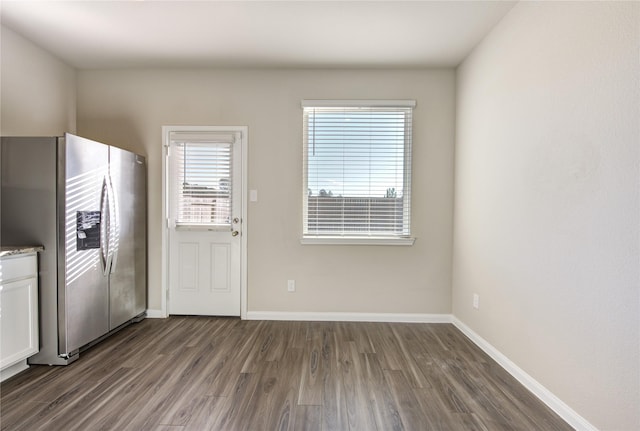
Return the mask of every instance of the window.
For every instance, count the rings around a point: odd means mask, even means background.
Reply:
[[[204,133],[171,132],[169,137],[170,141],[170,153],[172,174],[173,204],[172,213],[177,227],[195,227],[199,226],[227,228],[231,225],[232,191],[232,149],[234,138],[232,134],[214,133]]]
[[[304,145],[303,186],[303,243],[393,243],[412,244],[410,224],[412,111],[416,101],[328,101],[306,100],[302,102],[303,108],[303,137]]]

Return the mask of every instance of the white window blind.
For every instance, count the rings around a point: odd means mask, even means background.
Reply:
[[[170,137],[170,155],[172,163],[174,185],[172,184],[174,195],[172,211],[176,226],[212,226],[229,227],[231,223],[232,195],[232,146],[235,138],[232,134],[171,132]]]
[[[380,237],[402,238],[410,236],[411,156],[412,112],[415,101],[303,101],[303,137],[304,143],[303,190],[303,238],[321,238],[326,237],[347,238]]]

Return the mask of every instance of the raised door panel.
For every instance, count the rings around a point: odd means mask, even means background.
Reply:
[[[211,274],[209,278],[211,283],[210,288],[211,292],[226,293],[231,291],[230,281],[231,261],[231,246],[227,243],[210,243],[210,268]]]

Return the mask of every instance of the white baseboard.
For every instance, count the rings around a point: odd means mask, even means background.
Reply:
[[[570,425],[578,431],[598,431],[596,427],[594,426],[572,409],[546,388],[514,363],[508,358],[457,318],[454,315],[451,322],[474,343],[531,392]]]
[[[165,318],[167,317],[162,310],[156,309],[147,309],[146,312],[147,315],[145,316],[148,318]]]
[[[24,360],[19,362],[0,371],[0,382],[5,380],[29,368],[26,360]]]
[[[432,314],[410,313],[367,313],[335,312],[284,312],[262,311],[247,311],[246,320],[271,320],[294,321],[341,321],[364,322],[386,322],[409,323],[451,323],[453,315],[447,314]]]

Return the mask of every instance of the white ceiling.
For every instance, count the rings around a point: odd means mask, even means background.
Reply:
[[[2,0],[0,12],[2,24],[51,52],[69,64],[79,69],[149,67],[440,67],[456,66],[513,6],[516,2],[490,1],[244,1],[30,1]]]

